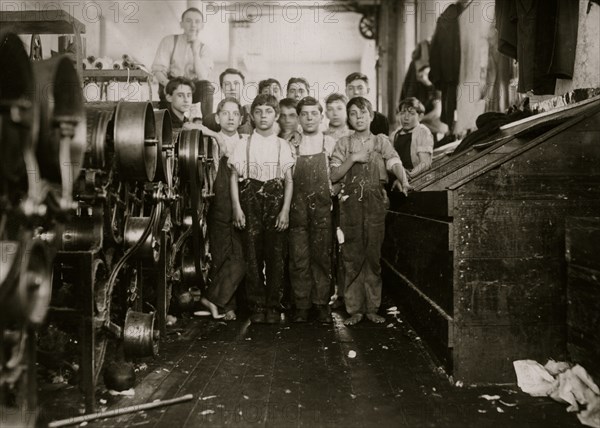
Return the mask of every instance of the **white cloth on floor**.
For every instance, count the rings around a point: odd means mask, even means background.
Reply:
[[[557,401],[570,404],[566,411],[573,412],[578,412],[577,417],[582,424],[591,427],[600,428],[600,389],[583,367],[577,364],[571,367],[570,363],[550,361],[544,366],[532,360],[519,360],[512,362],[517,376],[518,385],[522,391],[534,396],[543,396],[547,395]]]

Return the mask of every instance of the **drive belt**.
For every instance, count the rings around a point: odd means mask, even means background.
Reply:
[[[201,261],[203,245],[202,244],[201,222],[203,219],[203,200],[200,194],[204,183],[204,167],[199,148],[200,142],[204,140],[202,134],[199,130],[193,129],[181,131],[179,139],[179,152],[180,170],[181,178],[187,182],[190,195],[191,204],[192,228],[192,248],[194,256],[194,262],[197,278],[201,278]]]

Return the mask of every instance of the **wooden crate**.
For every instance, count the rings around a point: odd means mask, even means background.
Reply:
[[[581,364],[594,378],[596,382],[600,382],[600,217],[568,217],[566,221],[566,257],[568,265],[567,273],[568,277],[567,288],[567,347],[570,359],[574,362]]]
[[[400,303],[408,318],[455,379],[471,383],[503,383],[516,381],[512,360],[530,358],[545,362],[546,358],[566,359],[566,305],[565,219],[570,216],[593,216],[600,212],[600,97],[571,106],[559,112],[531,118],[506,127],[490,138],[491,144],[436,162],[431,170],[413,181],[419,191],[406,198],[394,196],[386,222],[386,238],[383,251],[386,287],[402,289]]]

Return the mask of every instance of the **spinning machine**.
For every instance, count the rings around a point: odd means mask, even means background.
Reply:
[[[36,388],[35,384],[36,340],[44,336],[49,325],[71,338],[71,344],[77,348],[80,384],[88,413],[95,409],[95,392],[106,359],[129,360],[157,355],[160,337],[164,335],[172,287],[204,286],[210,262],[207,240],[206,216],[215,174],[214,142],[197,130],[173,131],[168,110],[154,110],[150,102],[84,103],[79,79],[71,59],[65,55],[31,63],[19,38],[11,33],[0,36],[0,177],[2,181],[0,221],[0,331],[2,338],[0,384],[0,403],[4,406],[35,406]]]

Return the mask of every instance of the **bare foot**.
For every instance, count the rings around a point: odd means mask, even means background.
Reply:
[[[378,324],[383,323],[385,322],[385,318],[376,314],[372,313],[367,313],[369,314],[366,314],[367,319],[374,323]]]
[[[230,310],[226,312],[223,319],[226,321],[232,321],[237,319],[236,314],[234,310]]]
[[[211,316],[212,314],[213,319],[220,319],[225,317],[225,315],[223,314],[219,314],[218,307],[213,303],[204,297],[201,298],[201,303],[210,310]]]
[[[357,324],[358,323],[363,319],[363,314],[354,314],[349,318],[344,321],[344,324],[348,326]]]

